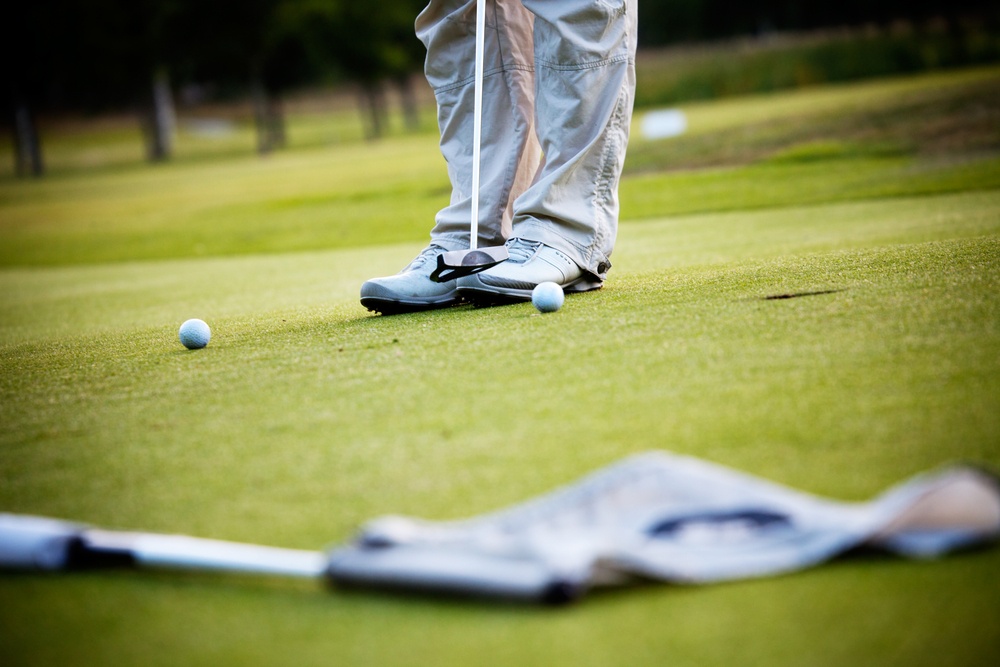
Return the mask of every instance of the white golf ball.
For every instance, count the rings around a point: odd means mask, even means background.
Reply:
[[[197,319],[189,319],[182,324],[179,330],[179,340],[187,349],[199,349],[207,346],[211,337],[211,331],[208,325],[203,320]]]
[[[562,288],[557,284],[553,282],[544,282],[537,285],[532,292],[532,302],[536,309],[543,313],[558,311],[564,303],[564,293]]]

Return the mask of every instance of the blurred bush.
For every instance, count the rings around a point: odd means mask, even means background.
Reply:
[[[943,22],[933,22],[922,27],[900,22],[884,29],[873,27],[796,35],[774,35],[707,45],[641,51],[637,68],[637,106],[666,105],[686,101],[765,92],[801,86],[988,63],[1000,61],[1000,30],[984,24],[969,24],[956,28]]]

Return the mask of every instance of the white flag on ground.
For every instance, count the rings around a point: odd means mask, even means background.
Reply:
[[[329,575],[341,584],[412,588],[558,601],[577,597],[593,586],[625,584],[638,578],[684,583],[704,583],[777,574],[809,567],[858,547],[870,547],[909,557],[926,558],[991,541],[1000,536],[1000,486],[996,477],[975,467],[957,466],[915,477],[864,503],[840,502],[812,495],[698,459],[652,451],[624,459],[569,486],[505,510],[461,521],[436,522],[404,517],[383,517],[367,524],[353,544],[331,551]]]

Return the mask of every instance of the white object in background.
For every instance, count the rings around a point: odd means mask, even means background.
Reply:
[[[648,112],[643,117],[641,123],[641,132],[643,137],[647,139],[661,139],[682,135],[687,129],[687,120],[685,115],[682,111],[675,109],[663,109]]]

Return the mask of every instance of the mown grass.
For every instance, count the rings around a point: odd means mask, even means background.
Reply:
[[[629,151],[629,167],[631,171],[685,169],[717,165],[749,164],[791,150],[799,160],[814,159],[815,151],[803,152],[815,143],[827,149],[820,157],[929,155],[980,153],[1000,148],[1000,71],[993,67],[948,74],[930,74],[919,77],[861,83],[848,86],[832,86],[705,104],[693,103],[681,107],[689,114],[689,132],[678,138],[640,143]]]
[[[305,149],[262,159],[249,155],[222,161],[163,165],[159,167],[54,178],[27,184],[9,182],[0,187],[4,203],[3,246],[0,263],[18,265],[83,263],[135,259],[154,259],[360,246],[415,238],[417,228],[425,237],[435,211],[447,200],[447,179],[433,141],[418,138],[368,146],[360,143],[341,150]]]
[[[624,218],[611,277],[603,291],[569,298],[561,312],[542,316],[527,305],[374,318],[356,302],[362,280],[396,270],[421,247],[443,168],[427,138],[397,138],[340,164],[340,156],[307,147],[262,162],[242,158],[59,176],[41,183],[0,184],[4,256],[0,282],[0,508],[143,530],[168,531],[305,548],[348,540],[358,523],[387,512],[448,519],[488,511],[550,489],[629,453],[660,448],[707,458],[806,490],[843,499],[865,499],[911,474],[959,459],[1000,468],[1000,195],[994,146],[986,140],[931,150],[926,141],[886,154],[867,147],[879,137],[794,138],[762,155],[752,139],[728,148],[741,157],[713,168],[651,163],[634,169],[623,187]],[[325,592],[317,585],[258,578],[138,573],[0,576],[0,652],[6,664],[371,664],[984,665],[1000,656],[997,548],[935,562],[851,559],[794,576],[700,588],[652,585],[592,596],[573,608],[551,609],[366,593]],[[804,127],[834,101],[879,98],[874,85],[742,101],[691,108],[692,138],[723,118],[772,117],[777,125]],[[979,73],[880,84],[924,88],[928,97],[980,87]],[[208,319],[215,335],[208,349],[189,353],[176,342],[176,327],[189,316]],[[318,212],[343,210],[373,237],[327,237]],[[924,120],[943,123],[943,104],[930,104]],[[669,152],[669,141],[650,147],[637,137],[637,151]],[[892,107],[893,93],[871,103],[872,114]],[[828,292],[776,301],[766,295]],[[201,250],[185,246],[202,229]],[[300,205],[317,213],[277,214]]]
[[[223,160],[202,158],[149,167],[64,172],[39,181],[0,180],[0,265],[51,265],[354,247],[425,239],[434,213],[449,200],[447,176],[433,135],[424,134],[373,144],[349,141],[332,147],[306,146],[262,159],[247,152]],[[637,130],[630,149],[622,195],[623,217],[630,219],[718,210],[783,206],[996,187],[1000,180],[996,155],[1000,147],[1000,69],[986,69],[810,90],[685,107],[691,127],[689,134],[673,140],[645,141]]]

